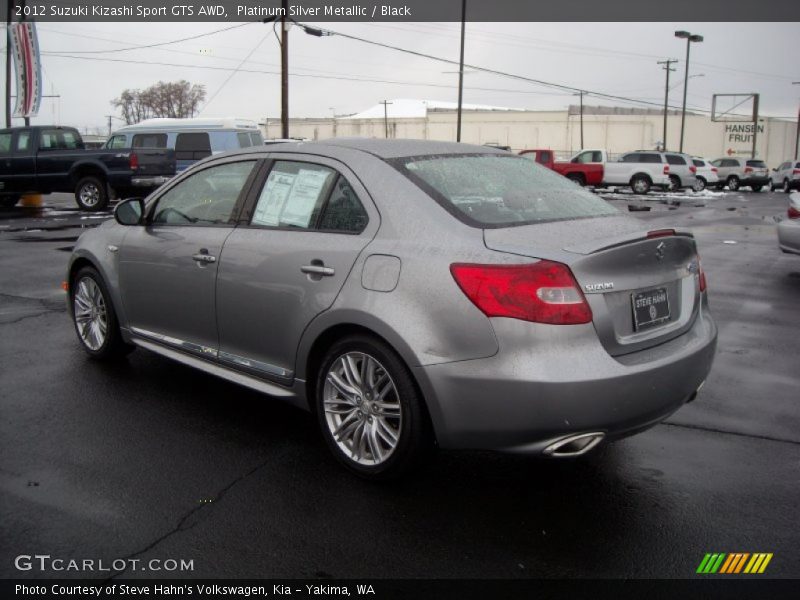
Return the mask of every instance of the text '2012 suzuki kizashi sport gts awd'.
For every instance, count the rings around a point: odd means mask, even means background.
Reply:
[[[498,449],[557,457],[584,454],[600,443],[636,433],[661,421],[695,396],[711,368],[718,333],[708,310],[705,279],[693,235],[680,229],[648,230],[642,222],[619,213],[603,200],[531,161],[491,148],[439,142],[342,139],[316,143],[290,143],[218,155],[197,164],[147,198],[120,202],[113,220],[80,236],[68,268],[69,303],[79,340],[92,358],[111,358],[141,347],[312,411],[333,454],[348,468],[369,479],[391,478],[415,466],[432,447]]]

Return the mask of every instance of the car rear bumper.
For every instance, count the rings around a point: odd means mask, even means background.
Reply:
[[[654,425],[670,415],[693,397],[708,375],[716,348],[717,329],[708,312],[704,308],[691,329],[680,337],[650,349],[616,358],[609,355],[601,344],[592,324],[569,326],[549,326],[507,319],[492,319],[501,349],[495,356],[482,359],[416,367],[415,372],[425,395],[440,446],[447,448],[476,448],[541,453],[555,441],[573,434],[601,432],[607,440],[626,436]]]
[[[800,254],[800,220],[783,219],[777,226],[778,245],[783,252],[794,254]]]

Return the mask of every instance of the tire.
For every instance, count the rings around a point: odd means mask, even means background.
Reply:
[[[784,179],[782,187],[782,191],[785,193],[791,193],[791,185],[788,179]]]
[[[761,185],[751,185],[751,190],[754,192],[759,192],[762,190],[763,186]]]
[[[98,211],[102,210],[108,205],[109,199],[108,190],[104,181],[97,177],[93,176],[88,176],[80,179],[77,184],[75,190],[75,200],[80,209],[88,211]]]
[[[770,192],[774,192],[776,189],[776,187],[773,181],[770,180],[769,186],[770,190]]]
[[[681,182],[680,178],[676,175],[669,175],[670,184],[666,191],[672,192],[676,192],[680,191],[681,187]]]
[[[131,352],[135,347],[125,343],[122,338],[117,319],[108,290],[102,278],[94,267],[82,267],[69,284],[70,300],[70,311],[78,339],[83,348],[91,358],[103,361],[121,358]]]
[[[0,197],[0,208],[12,208],[17,204],[21,197],[21,195],[5,195]]]
[[[349,470],[362,478],[379,481],[397,478],[420,464],[434,446],[431,430],[423,399],[417,388],[409,370],[400,357],[384,342],[367,335],[352,335],[335,342],[324,355],[316,379],[316,410],[322,434],[335,457]],[[376,401],[376,394],[383,394],[382,401]],[[365,378],[371,380],[368,385],[363,382]]]
[[[706,182],[704,178],[700,176],[696,177],[696,181],[692,189],[696,192],[702,192],[706,187]]]
[[[732,174],[727,180],[727,185],[730,191],[734,191],[734,192],[738,190],[740,186],[740,181],[738,177]]]
[[[636,175],[631,179],[630,184],[632,191],[637,194],[647,194],[650,190],[652,184],[649,178],[643,175]]]
[[[570,173],[565,177],[583,188],[587,184],[583,175],[579,173]]]

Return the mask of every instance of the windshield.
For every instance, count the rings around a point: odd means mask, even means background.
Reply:
[[[525,158],[509,155],[488,154],[484,155],[441,155],[401,158],[392,161],[401,171],[459,219],[474,227],[503,227],[550,221],[611,215],[619,213],[603,200],[560,175]]]

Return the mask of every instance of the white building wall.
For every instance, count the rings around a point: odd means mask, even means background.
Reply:
[[[462,114],[462,142],[480,144],[492,143],[510,146],[516,151],[528,148],[551,148],[565,157],[580,150],[580,115],[559,111],[469,111]],[[585,114],[584,119],[584,148],[603,148],[614,154],[640,149],[653,149],[663,139],[663,115],[646,115],[628,114],[595,115]],[[714,123],[707,116],[687,115],[683,151],[712,159],[725,155],[750,156],[752,141],[752,123]],[[290,136],[315,140],[336,137],[385,138],[384,119],[291,119]],[[454,141],[456,136],[456,115],[454,111],[429,111],[425,118],[389,119],[389,137]],[[764,159],[771,168],[794,156],[796,123],[790,121],[766,118],[759,123],[760,128],[757,138],[757,157]],[[678,150],[680,135],[680,114],[668,116],[667,145],[670,150]],[[263,129],[266,137],[280,137],[280,122],[271,119]]]

